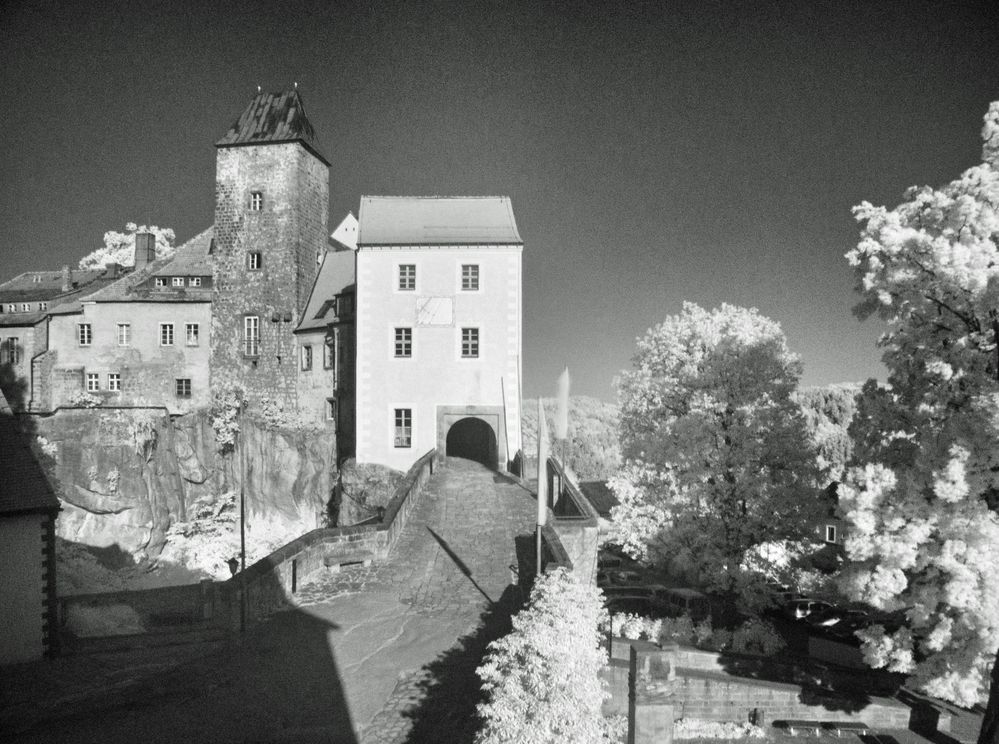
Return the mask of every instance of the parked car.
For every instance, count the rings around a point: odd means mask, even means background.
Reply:
[[[831,603],[811,598],[799,598],[787,602],[783,607],[783,613],[785,617],[794,620],[802,620],[813,614],[826,610],[834,606]]]
[[[865,617],[863,618],[850,618],[842,620],[834,625],[823,628],[823,634],[834,640],[855,645],[859,645],[859,640],[855,635],[857,631],[866,627],[870,622],[869,618]]]
[[[638,571],[629,569],[605,569],[598,571],[597,578],[597,582],[598,586],[624,585],[634,585],[640,583],[643,578],[642,573]]]
[[[805,621],[812,627],[830,628],[846,620],[865,620],[869,617],[867,611],[856,609],[850,609],[834,606],[828,609],[808,615]]]

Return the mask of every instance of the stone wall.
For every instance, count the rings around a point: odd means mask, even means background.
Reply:
[[[217,161],[215,221],[215,247],[213,257],[212,381],[236,380],[246,386],[251,401],[269,397],[292,407],[296,404],[297,349],[292,330],[297,326],[316,275],[316,255],[327,247],[329,168],[298,143],[218,148]],[[244,316],[259,316],[260,346],[257,358],[243,358]],[[256,190],[263,194],[262,210],[249,210],[250,193]],[[259,252],[263,260],[260,269],[249,269],[248,253]]]

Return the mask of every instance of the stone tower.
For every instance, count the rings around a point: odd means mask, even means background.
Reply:
[[[213,387],[230,382],[242,383],[251,402],[267,397],[288,407],[296,405],[297,346],[291,331],[297,326],[316,275],[318,255],[326,249],[329,189],[329,162],[322,153],[297,89],[277,94],[259,93],[217,144],[217,159],[213,265],[213,305],[211,370]]]

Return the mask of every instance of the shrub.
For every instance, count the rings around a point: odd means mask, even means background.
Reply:
[[[88,408],[99,407],[103,403],[102,399],[87,392],[80,391],[75,393],[68,398],[68,405],[72,407],[83,407]]]
[[[761,738],[765,737],[764,729],[749,723],[716,722],[693,719],[678,719],[674,724],[673,739],[728,739]]]
[[[246,402],[246,395],[244,387],[237,383],[227,383],[214,388],[212,392],[213,397],[209,416],[216,438],[216,442],[221,452],[225,454],[233,451],[239,430],[239,416]]]
[[[503,742],[519,742],[525,744],[596,744],[605,741],[607,726],[599,711],[606,694],[598,672],[607,660],[599,647],[598,621],[603,613],[600,590],[580,582],[569,572],[561,568],[537,578],[528,606],[514,617],[512,633],[491,644],[483,665],[477,670],[488,700],[477,708],[485,724],[476,737],[476,744],[499,744]]]
[[[773,656],[787,645],[771,624],[755,618],[748,620],[735,631],[732,636],[732,651],[739,653],[759,654],[765,656]]]

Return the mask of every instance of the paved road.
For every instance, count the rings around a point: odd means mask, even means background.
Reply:
[[[206,647],[203,658],[184,658],[172,669],[153,669],[153,676],[118,688],[111,694],[99,695],[101,685],[119,683],[128,672],[129,657],[59,660],[55,665],[23,667],[18,680],[0,676],[8,704],[31,695],[49,695],[49,706],[39,703],[40,722],[10,739],[21,742],[275,742],[334,742],[348,744],[380,744],[470,741],[479,689],[474,669],[488,640],[503,634],[520,599],[517,576],[529,572],[535,500],[522,486],[477,464],[453,458],[430,482],[387,563],[351,568],[303,587],[297,596],[298,608],[282,613],[250,632],[244,643],[230,648]],[[58,721],[43,720],[52,713],[53,693],[65,698]]]

